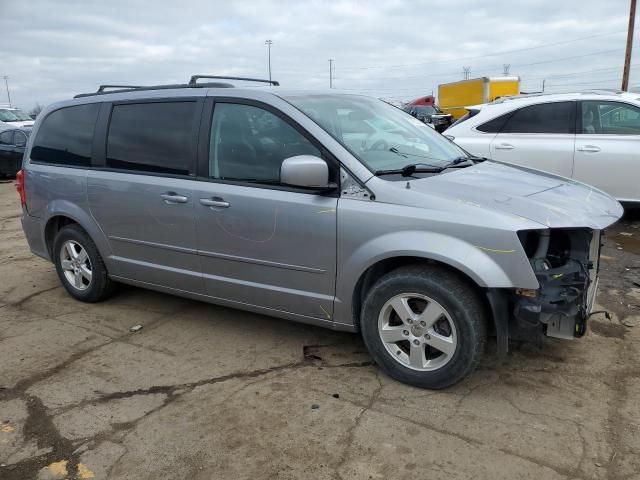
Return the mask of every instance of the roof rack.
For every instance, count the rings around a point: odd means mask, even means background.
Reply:
[[[625,93],[621,90],[617,89],[608,89],[603,88],[599,89],[591,89],[582,91],[581,93],[586,94],[596,94],[605,95],[618,94]]]
[[[267,80],[265,79],[261,79],[242,77],[230,77],[222,76],[200,75],[193,75],[189,81],[189,85],[197,85],[197,80],[202,78],[207,79],[215,79],[232,80],[249,81],[261,83],[265,83],[270,84],[274,86],[278,86],[280,85],[278,81]]]
[[[105,90],[110,89],[138,89],[143,88],[142,86],[122,85],[100,85],[96,93],[103,93]]]
[[[241,77],[233,77],[202,75],[193,75],[187,84],[175,84],[148,86],[126,85],[100,85],[97,92],[76,94],[73,98],[79,98],[98,95],[102,95],[114,93],[121,93],[135,91],[190,88],[232,88],[235,86],[231,83],[223,82],[215,82],[197,83],[198,79],[236,80],[245,81],[249,81],[261,83],[266,83],[275,86],[279,86],[279,82],[275,81]]]

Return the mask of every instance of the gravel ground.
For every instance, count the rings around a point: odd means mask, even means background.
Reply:
[[[470,478],[479,479],[640,479],[640,229],[635,221],[623,221],[608,231],[603,257],[598,310],[611,312],[592,316],[590,332],[580,341],[547,340],[542,345],[512,344],[509,356],[500,359],[489,352],[476,373],[459,385],[444,391],[424,391],[396,383],[373,365],[358,337],[128,287],[103,304],[87,305],[72,300],[60,286],[52,265],[30,254],[20,226],[20,205],[12,183],[0,184],[0,479],[243,479],[247,478],[312,479]],[[137,334],[128,330],[137,323],[144,326]]]

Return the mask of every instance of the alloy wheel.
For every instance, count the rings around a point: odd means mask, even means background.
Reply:
[[[457,332],[451,317],[444,307],[428,296],[415,293],[403,293],[390,298],[383,306],[378,317],[378,333],[386,349],[395,360],[404,366],[419,371],[432,371],[441,368],[451,360],[457,348]]]
[[[91,263],[85,248],[75,241],[71,240],[67,240],[61,247],[60,256],[61,267],[65,277],[71,286],[78,290],[83,291],[90,287],[92,279],[92,268]]]

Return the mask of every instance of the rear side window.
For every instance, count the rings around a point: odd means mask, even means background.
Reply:
[[[478,126],[476,129],[483,132],[488,133],[497,133],[501,131],[511,116],[513,112],[509,112],[493,119]]]
[[[575,133],[575,122],[576,102],[555,102],[524,107],[514,112],[508,120],[501,133],[539,133],[562,134],[571,134]]]
[[[180,101],[178,102],[164,102],[114,105],[111,117],[107,140],[107,167],[120,169],[179,175],[188,175],[193,168],[195,133],[196,101]]]
[[[32,161],[56,165],[88,167],[91,163],[91,153],[94,129],[99,109],[99,103],[82,105],[62,108],[49,114],[44,120],[38,131],[30,157]]]

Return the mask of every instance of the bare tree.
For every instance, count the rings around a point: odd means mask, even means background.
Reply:
[[[35,119],[40,113],[43,110],[44,106],[38,103],[36,103],[35,107],[30,110],[29,113],[30,116]]]

